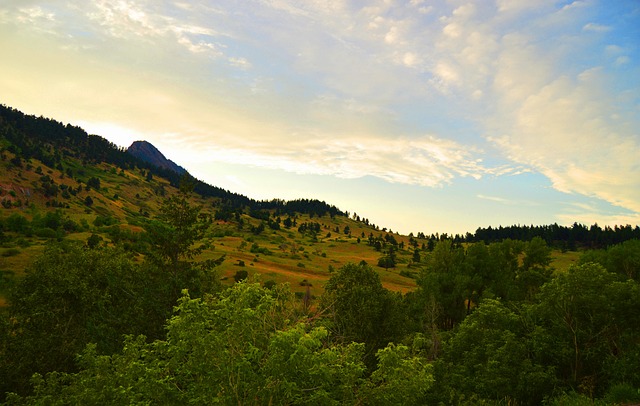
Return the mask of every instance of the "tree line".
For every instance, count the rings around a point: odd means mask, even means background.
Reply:
[[[574,250],[578,248],[604,248],[611,245],[618,244],[631,239],[640,239],[640,226],[622,225],[600,227],[597,223],[589,226],[577,223],[570,226],[562,226],[557,224],[538,226],[515,225],[506,227],[496,227],[478,228],[475,233],[465,236],[464,241],[469,242],[481,241],[494,242],[509,238],[519,240],[528,241],[535,237],[543,238],[550,245],[563,249]]]

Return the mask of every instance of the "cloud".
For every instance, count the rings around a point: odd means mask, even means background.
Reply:
[[[460,177],[506,176],[525,171],[537,171],[547,176],[557,190],[596,197],[640,213],[640,175],[637,163],[640,146],[638,131],[637,45],[623,41],[614,22],[600,20],[598,3],[515,0],[436,2],[416,0],[399,4],[382,0],[368,1],[366,5],[338,0],[295,1],[277,0],[238,2],[222,0],[214,3],[130,0],[84,2],[15,2],[0,11],[1,24],[26,30],[39,29],[54,33],[31,48],[3,47],[19,61],[12,67],[0,68],[2,89],[11,89],[23,98],[48,95],[34,103],[68,106],[86,122],[112,121],[146,135],[181,134],[183,144],[211,153],[201,159],[229,160],[304,173],[321,173],[344,177],[376,176],[391,182],[441,187]],[[484,163],[493,159],[508,162],[494,167]],[[43,73],[42,61],[52,68]]]
[[[585,31],[589,31],[601,33],[611,31],[612,27],[591,22],[584,25],[582,29]]]
[[[475,196],[480,199],[498,203],[502,205],[523,207],[530,206],[535,206],[539,205],[539,203],[517,199],[494,196],[482,194],[479,194]]]
[[[470,177],[478,179],[491,173],[491,169],[485,167],[478,157],[480,151],[475,151],[451,141],[430,136],[426,136],[416,139],[387,139],[369,135],[357,137],[338,137],[330,138],[321,135],[317,137],[290,137],[288,142],[275,145],[257,144],[250,148],[245,145],[235,145],[231,138],[222,146],[218,146],[201,152],[201,158],[231,163],[239,163],[274,169],[281,169],[302,174],[317,174],[332,175],[350,179],[368,176],[374,176],[389,182],[434,187],[444,186],[457,177]]]
[[[574,77],[561,76],[532,92],[504,113],[506,117],[513,117],[512,121],[501,127],[505,137],[491,139],[498,145],[515,161],[535,168],[550,179],[554,187],[560,191],[598,197],[618,206],[640,212],[640,169],[638,165],[640,142],[637,131],[638,123],[637,114],[632,110],[617,109],[621,102],[618,96],[607,93],[609,78],[599,67],[582,72]],[[509,100],[518,99],[511,94],[511,89],[504,88],[504,97]]]
[[[550,33],[560,29],[571,30],[572,26],[585,32],[610,33],[610,27],[582,21],[590,18],[585,3],[576,2],[552,13],[549,21],[539,23],[533,20],[518,29],[503,33],[496,47],[483,49],[496,60],[495,68],[487,70],[485,79],[492,87],[484,87],[484,101],[491,101],[491,106],[483,120],[487,130],[487,139],[495,145],[515,164],[521,164],[547,176],[555,189],[567,193],[575,193],[601,199],[636,213],[640,213],[640,169],[637,164],[639,158],[640,144],[638,110],[640,103],[638,88],[618,73],[607,69],[607,65],[620,66],[629,63],[625,47],[585,36],[579,37],[559,36],[542,48],[537,45],[542,38],[532,28],[543,24]],[[598,47],[604,59],[590,58],[591,68],[575,71],[571,59],[586,52],[598,55]],[[466,76],[472,59],[459,57],[457,61],[462,76]],[[465,81],[464,86],[473,95],[471,84]],[[481,87],[482,75],[476,75],[475,79]],[[474,24],[466,24],[465,29],[474,30]],[[609,63],[604,57],[614,59]]]

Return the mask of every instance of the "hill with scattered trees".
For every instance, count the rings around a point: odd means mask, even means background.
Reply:
[[[475,404],[554,405],[631,404],[640,402],[640,235],[638,226],[517,226],[480,228],[466,236],[422,233],[401,235],[371,223],[368,219],[314,199],[257,201],[207,184],[166,166],[160,167],[81,129],[0,105],[0,401],[6,404],[282,404]]]

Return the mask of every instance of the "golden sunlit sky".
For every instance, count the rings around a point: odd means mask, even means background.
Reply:
[[[202,181],[257,199],[317,198],[397,232],[462,233],[481,227],[518,224],[640,225],[640,3],[636,0],[598,1],[497,0],[469,1],[216,0],[208,1],[130,0],[67,1],[3,0],[0,6],[0,102],[25,112],[80,126],[125,148],[136,140],[147,140]]]

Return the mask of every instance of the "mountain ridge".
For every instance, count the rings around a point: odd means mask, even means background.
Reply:
[[[149,142],[144,140],[138,140],[140,141],[135,141],[127,148],[126,152],[140,159],[157,167],[167,169],[175,172],[181,175],[187,173],[187,170],[182,167],[171,160],[166,158],[156,147]]]

